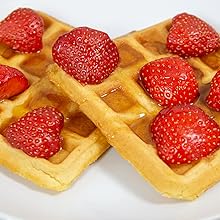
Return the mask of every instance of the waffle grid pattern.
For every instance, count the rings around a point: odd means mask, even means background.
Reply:
[[[138,76],[138,72],[143,65],[153,60],[172,55],[167,52],[166,47],[166,40],[169,28],[171,24],[171,19],[143,30],[134,32],[115,40],[120,54],[120,61],[119,66],[108,79],[98,85],[88,85],[84,87],[68,75],[63,72],[57,65],[52,65],[48,68],[48,72],[50,80],[64,91],[69,96],[71,100],[76,102],[83,113],[85,113],[96,125],[104,135],[109,143],[114,146],[121,156],[130,162],[144,178],[148,181],[161,193],[166,196],[174,198],[191,200],[196,198],[209,187],[220,180],[220,150],[196,163],[169,167],[157,155],[149,130],[149,125],[151,121],[161,109],[145,92],[139,83]],[[201,97],[196,103],[220,124],[220,116],[206,107],[204,103],[204,98],[208,90],[208,85],[217,70],[220,68],[219,51],[202,58],[192,58],[188,60],[196,71],[200,86]],[[218,61],[219,66],[215,65]]]
[[[17,68],[23,72],[29,80],[31,85],[27,90],[20,95],[10,100],[5,100],[0,103],[0,132],[1,130],[0,141],[1,145],[0,152],[0,164],[6,167],[20,175],[47,189],[59,191],[63,190],[70,186],[71,182],[90,164],[96,160],[104,151],[108,149],[109,145],[94,124],[79,110],[78,105],[70,100],[47,79],[46,72],[46,68],[49,64],[53,63],[51,55],[51,48],[57,37],[71,29],[71,27],[41,12],[39,12],[43,19],[45,24],[45,29],[43,37],[43,43],[44,47],[40,53],[30,54],[21,54],[17,53],[3,45],[0,45],[0,63]],[[11,147],[2,134],[4,134],[4,129],[7,125],[34,108],[42,107],[47,105],[54,106],[62,112],[65,118],[64,127],[61,134],[63,138],[62,145],[62,149],[56,154],[48,160],[30,157],[21,151]]]

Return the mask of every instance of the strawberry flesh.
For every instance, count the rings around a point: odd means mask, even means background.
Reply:
[[[60,133],[64,123],[64,118],[62,114],[58,110],[53,107],[46,107],[38,108],[28,113],[13,123],[8,126],[5,131],[5,136],[12,147],[20,149],[30,156],[35,157],[48,159],[60,150],[61,146],[61,142],[62,138],[61,139]]]
[[[180,105],[178,106],[170,107],[162,110],[155,118],[151,125],[151,130],[153,139],[156,144],[157,151],[160,158],[168,164],[177,164],[190,163],[208,155],[216,150],[220,147],[220,128],[216,122],[207,115],[199,108],[195,106],[191,105]]]
[[[203,56],[217,50],[220,45],[220,41],[219,34],[215,31],[213,27],[212,27],[204,21],[197,17],[186,13],[182,13],[174,17],[172,21],[172,25],[169,32],[167,39],[167,47],[170,52],[184,57],[188,57]]]
[[[117,48],[113,41],[109,37],[106,33],[93,29],[86,27],[79,27],[65,34],[58,38],[53,47],[52,52],[53,58],[56,63],[66,72],[72,76],[82,84],[99,84],[111,74],[117,66],[119,61],[119,56]]]
[[[209,94],[206,99],[206,101],[209,107],[215,110],[216,111],[220,111],[220,71],[218,71],[215,75],[211,82],[211,86]]]
[[[15,10],[10,14],[2,21],[0,23],[0,41],[16,51],[26,53],[32,53],[40,51],[42,48],[42,37],[44,29],[44,24],[43,20],[36,12],[31,9],[27,8],[20,8],[16,10]]]
[[[24,75],[23,74],[23,73],[16,69],[15,68],[3,65],[0,65],[0,99],[7,99],[19,94],[27,89],[29,85],[28,81]]]
[[[195,101],[199,94],[198,83],[195,76],[194,71],[187,61],[182,58],[178,57],[166,57],[168,58],[163,58],[147,63],[140,71],[140,80],[142,85],[146,90],[148,94],[162,106],[170,106],[174,105],[187,103],[191,103]]]

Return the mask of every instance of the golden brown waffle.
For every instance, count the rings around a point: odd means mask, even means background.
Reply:
[[[149,28],[126,35],[115,40],[120,54],[120,62],[118,67],[109,78],[99,85],[91,85],[83,86],[63,71],[56,64],[49,66],[48,71],[50,80],[57,85],[74,101],[79,105],[80,110],[90,118],[102,132],[110,144],[115,147],[122,157],[129,161],[145,179],[149,181],[159,192],[165,196],[174,198],[191,200],[196,198],[209,187],[220,180],[220,151],[198,162],[187,165],[178,165],[170,167],[159,158],[156,152],[155,146],[151,139],[151,135],[149,131],[149,124],[161,109],[144,91],[138,81],[138,73],[141,67],[148,62],[166,56],[170,56],[166,48],[166,39],[171,23],[171,19]],[[220,114],[213,112],[206,107],[204,103],[204,97],[208,91],[208,85],[217,69],[220,68],[220,50],[215,53],[202,58],[192,58],[189,61],[195,69],[199,80],[202,95],[196,104],[206,111],[210,115],[220,124]]]
[[[32,54],[21,54],[17,53],[3,45],[0,45],[0,63],[14,67],[21,70],[29,80],[32,85],[24,93],[10,100],[5,100],[0,103],[0,164],[22,176],[45,188],[58,191],[66,189],[71,183],[86,167],[97,159],[104,151],[108,149],[109,145],[93,123],[79,110],[78,105],[74,103],[61,92],[49,81],[45,75],[45,70],[48,64],[52,63],[51,48],[58,36],[70,30],[71,27],[45,14],[39,12],[43,19],[45,24],[45,31],[43,37],[43,49],[40,53]],[[30,157],[21,151],[11,147],[2,134],[6,126],[29,111],[47,105],[55,107],[61,111],[65,118],[64,127],[61,134],[63,138],[62,146],[62,150],[48,160]]]

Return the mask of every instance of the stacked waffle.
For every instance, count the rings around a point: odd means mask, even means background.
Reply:
[[[153,140],[151,127],[152,123],[162,110],[170,107],[167,103],[163,104],[157,102],[144,85],[144,79],[140,79],[140,71],[143,66],[159,59],[173,56],[172,52],[185,57],[190,57],[186,61],[181,58],[181,62],[187,62],[191,65],[197,79],[200,90],[200,97],[196,100],[199,92],[190,102],[214,119],[209,119],[215,126],[214,131],[220,131],[218,127],[220,120],[218,110],[212,108],[206,104],[205,99],[209,91],[210,83],[220,65],[218,48],[219,44],[219,38],[206,47],[202,44],[202,49],[195,49],[192,42],[188,48],[185,40],[182,48],[171,45],[173,40],[170,30],[175,27],[169,20],[143,30],[134,32],[119,38],[112,42],[105,33],[85,27],[77,28],[66,34],[71,28],[44,14],[39,13],[45,24],[45,30],[43,36],[43,48],[40,53],[30,55],[17,53],[3,45],[1,49],[1,64],[12,66],[22,71],[32,84],[26,91],[10,100],[4,100],[1,104],[1,136],[0,162],[11,170],[44,187],[56,190],[64,190],[80,172],[101,155],[108,147],[107,142],[116,148],[120,155],[131,163],[144,178],[148,181],[162,194],[169,197],[181,199],[194,199],[220,179],[220,152],[218,151],[220,135],[216,137],[209,155],[202,154],[194,156],[190,155],[193,160],[188,159],[186,163],[173,160],[169,163],[167,158],[160,155],[157,143]],[[60,150],[48,159],[30,157],[20,150],[13,148],[5,133],[9,125],[29,111],[44,106],[54,106],[62,113],[65,119],[63,128],[61,132],[62,142]],[[201,28],[206,27],[203,22],[193,17],[194,22]],[[184,24],[193,16],[182,14]],[[58,64],[52,64],[45,70],[53,60]],[[169,45],[166,41],[170,38]],[[216,37],[215,31],[212,36]],[[171,108],[176,105],[172,103]],[[174,34],[179,34],[174,30]],[[55,42],[59,35],[59,39]]]

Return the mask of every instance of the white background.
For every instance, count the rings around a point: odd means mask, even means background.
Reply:
[[[41,190],[30,183],[12,174],[3,168],[0,168],[0,211],[23,219],[32,220],[47,220],[51,219],[56,220],[67,220],[71,219],[80,220],[84,220],[88,219],[93,220],[147,220],[171,220],[178,219],[185,220],[210,219],[220,219],[214,216],[220,215],[220,185],[216,185],[194,202],[186,202],[167,199],[162,197],[147,183],[136,172],[127,162],[121,159],[112,148],[97,162],[88,169],[68,191],[57,194]],[[185,11],[195,14],[204,19],[214,26],[220,33],[220,14],[219,16],[220,4],[219,0],[201,1],[184,1],[178,0],[170,1],[158,0],[146,1],[132,0],[123,1],[115,0],[107,1],[101,0],[85,1],[81,0],[73,1],[62,0],[58,1],[54,0],[35,0],[31,1],[5,0],[0,0],[1,5],[0,10],[0,18],[2,19],[15,8],[20,7],[30,7],[37,10],[41,10],[70,24],[77,26],[88,26],[102,30],[108,33],[112,38],[126,33],[136,29],[140,29],[174,16],[178,13]]]

